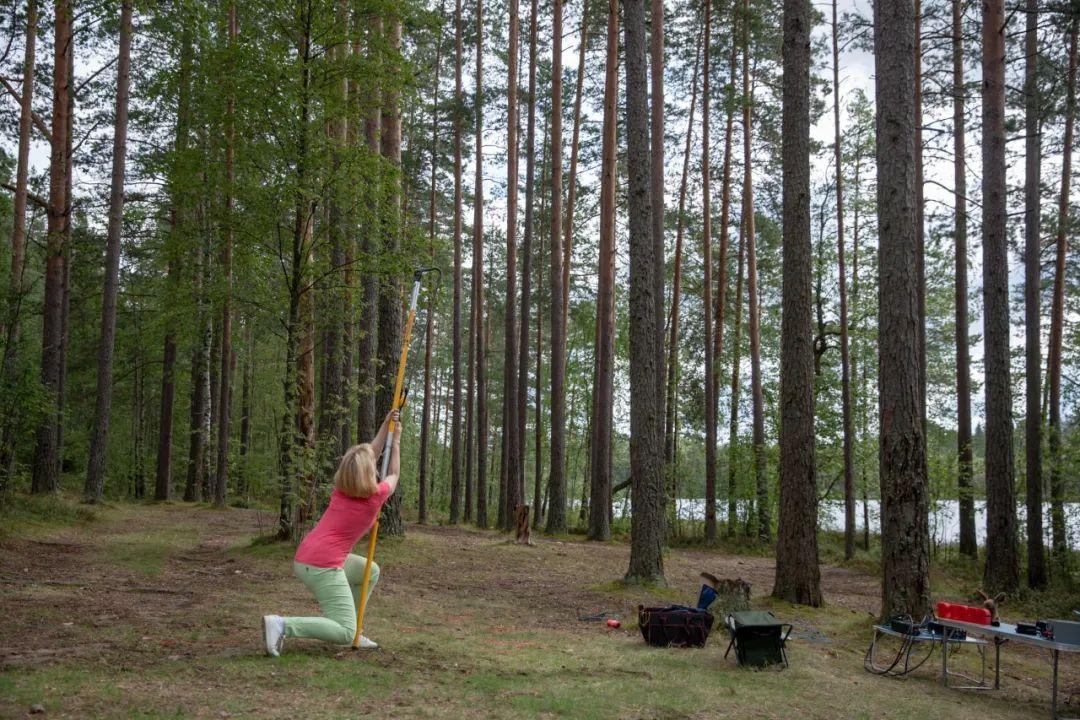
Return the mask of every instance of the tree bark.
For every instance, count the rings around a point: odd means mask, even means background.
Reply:
[[[550,533],[565,532],[567,528],[566,511],[566,457],[565,360],[566,350],[565,315],[562,304],[563,291],[562,198],[562,0],[553,0],[551,91],[551,215],[550,223],[551,245],[551,346],[550,451],[551,455],[548,484],[550,500],[547,516],[546,530]]]
[[[362,280],[359,341],[357,351],[358,377],[358,401],[357,434],[359,443],[368,442],[376,434],[380,422],[376,405],[376,391],[379,383],[378,340],[378,325],[380,286],[379,273],[369,271]],[[383,171],[381,160],[382,89],[376,81],[364,120],[364,132],[372,169],[369,175],[369,186],[365,192],[367,203],[366,225],[361,250],[366,257],[373,259],[379,255],[380,211],[383,203],[381,178]],[[381,17],[372,17],[367,20],[368,60],[377,70],[381,65],[383,22]],[[381,269],[376,262],[375,267]]]
[[[538,300],[536,307],[536,360],[535,383],[535,416],[534,429],[535,441],[534,464],[534,505],[533,530],[539,530],[545,517],[545,508],[542,502],[542,480],[543,458],[542,450],[543,430],[542,416],[543,380],[542,375],[543,343],[542,331],[543,325],[543,304]],[[541,205],[540,218],[547,217],[544,190],[547,186],[547,176],[549,140],[549,121],[546,119],[541,154],[544,159],[541,172]],[[542,246],[538,252],[537,273],[537,287],[543,287],[543,269]]]
[[[1051,361],[1049,373],[1050,386],[1049,409],[1049,430],[1052,549],[1055,566],[1062,577],[1068,577],[1068,541],[1064,506],[1065,494],[1065,474],[1062,455],[1062,426],[1061,393],[1065,287],[1066,279],[1067,229],[1069,225],[1069,204],[1076,103],[1077,47],[1080,16],[1074,14],[1070,31],[1066,95],[1064,142],[1062,154],[1062,170],[1055,247],[1056,251],[1049,354]]]
[[[662,550],[663,534],[663,307],[662,276],[658,286],[656,275],[663,272],[664,263],[654,238],[653,210],[650,176],[651,170],[649,138],[646,56],[646,24],[644,0],[623,0],[626,68],[626,114],[630,269],[630,456],[632,484],[631,552],[626,582],[664,583]]]
[[[472,283],[474,322],[473,335],[475,346],[473,372],[475,376],[475,420],[472,424],[475,432],[476,500],[476,522],[479,527],[486,528],[488,524],[487,511],[487,449],[488,445],[485,322],[484,306],[485,302],[483,254],[483,109],[483,0],[476,0],[475,142],[474,169],[473,262]]]
[[[11,264],[8,295],[5,309],[4,346],[0,380],[6,386],[14,385],[15,379],[20,331],[20,311],[24,290],[23,283],[26,243],[26,209],[29,192],[28,187],[29,155],[34,111],[32,106],[36,66],[37,0],[28,0],[27,6],[22,88],[20,98],[19,139],[11,239]],[[14,405],[8,403],[0,432],[0,495],[7,491],[14,470],[14,455],[16,415]]]
[[[915,67],[914,8],[911,0],[893,0],[875,5],[874,28],[878,186],[877,191],[880,242],[879,257],[879,378],[881,517],[882,528],[883,618],[899,614],[921,617],[930,609],[929,577],[928,482],[924,473],[926,448],[919,397],[919,320],[916,269],[917,242],[915,223]]]
[[[976,539],[973,488],[973,456],[971,442],[970,345],[968,325],[967,211],[965,101],[962,12],[962,0],[953,0],[952,14],[953,112],[955,211],[954,215],[955,255],[955,304],[957,379],[957,419],[959,515],[960,531],[959,545],[961,554],[977,559],[978,550]]]
[[[517,397],[518,381],[518,362],[517,273],[518,183],[519,179],[518,140],[519,111],[518,106],[518,66],[520,29],[519,24],[519,0],[510,0],[508,24],[509,24],[507,126],[507,155],[506,296],[504,309],[505,321],[504,327],[503,440],[507,453],[500,473],[505,477],[506,495],[503,513],[506,519],[505,529],[510,530],[517,507],[525,502],[523,481],[520,472],[521,447],[519,442],[517,414],[519,409]]]
[[[777,556],[773,597],[816,607],[822,604],[817,539],[817,491],[814,452],[814,397],[813,338],[811,321],[812,246],[810,234],[810,85],[812,16],[809,0],[786,0],[784,5],[783,78],[783,298],[780,380],[780,482]],[[837,155],[839,160],[839,138],[837,134]],[[841,271],[841,294],[843,290],[843,275]]]
[[[209,378],[210,348],[212,342],[213,324],[209,314],[206,285],[209,281],[210,271],[209,247],[204,236],[196,243],[195,272],[193,287],[196,303],[197,346],[192,352],[192,386],[190,404],[189,445],[187,475],[184,500],[198,502],[204,500],[205,470],[205,458],[211,412]],[[204,221],[199,221],[199,233],[205,236]],[[200,215],[205,215],[205,210],[199,209]]]
[[[843,461],[845,522],[844,537],[845,560],[854,558],[855,530],[854,446],[854,424],[853,419],[850,360],[844,230],[843,160],[840,112],[839,59],[837,0],[833,0],[832,7],[833,97],[834,131],[834,157],[836,169],[836,202],[841,363],[842,375]]]
[[[1041,227],[1040,189],[1041,161],[1041,129],[1037,72],[1038,58],[1037,22],[1039,9],[1037,0],[1026,0],[1025,62],[1025,242],[1025,327],[1026,415],[1025,419],[1026,483],[1027,576],[1029,588],[1045,587],[1047,579],[1043,534],[1042,501],[1042,419],[1040,406],[1041,384]],[[959,107],[954,110],[959,116],[962,129],[962,56],[959,0],[954,0],[954,76],[959,74],[959,83],[954,78],[954,91],[957,95]],[[974,558],[978,551],[972,542],[969,548],[962,522],[961,551]],[[962,155],[958,154],[956,174],[962,175]],[[962,487],[970,493],[970,473]],[[971,530],[974,536],[973,518]]]
[[[131,69],[132,15],[131,0],[123,0],[121,6],[111,182],[105,261],[105,270],[98,355],[97,390],[94,427],[91,436],[88,468],[84,490],[84,499],[91,503],[100,502],[103,496],[106,457],[112,401],[113,369],[116,329],[116,314],[123,221],[129,91]]]
[[[749,0],[744,0],[743,47],[743,94],[744,184],[743,209],[746,226],[749,330],[751,361],[751,388],[753,415],[752,430],[753,467],[755,480],[757,513],[756,519],[757,537],[764,542],[769,542],[771,538],[770,505],[765,463],[764,406],[760,354],[760,316],[757,277],[756,237],[752,177],[751,140],[752,131],[751,116],[753,99],[749,78],[749,60],[750,14]]]
[[[604,541],[610,539],[612,434],[615,316],[615,271],[617,155],[617,118],[619,43],[619,0],[608,0],[601,160],[600,233],[598,265],[597,332],[594,355],[596,376],[592,406],[592,427],[588,532],[588,539]]]
[[[984,583],[987,592],[1012,591],[1019,585],[1019,565],[1015,497],[1010,365],[1010,346],[1005,141],[1005,17],[1003,0],[986,0],[983,5],[982,50],[983,92],[982,96],[983,274],[986,433],[987,555]]]
[[[518,353],[517,401],[516,430],[517,436],[516,446],[519,452],[517,474],[522,492],[522,502],[525,502],[525,461],[529,358],[529,327],[531,312],[533,235],[534,231],[535,156],[536,74],[538,27],[538,0],[532,0],[529,33],[529,74],[527,135],[526,140],[526,193],[522,257],[521,302]],[[534,497],[533,512],[533,522],[536,527],[540,508]]]
[[[745,206],[739,229],[739,249],[738,253],[732,350],[732,364],[730,394],[728,456],[727,523],[726,533],[729,538],[735,535],[737,523],[737,459],[738,437],[739,377],[741,354],[741,332],[743,285],[746,246],[745,239]],[[730,157],[732,146],[731,139],[734,113],[732,103],[729,107],[725,133],[726,147],[724,193],[726,197],[730,198]],[[733,39],[730,60],[730,88],[734,97],[738,65],[737,43]],[[726,234],[728,222],[722,217],[722,232]],[[738,25],[738,15],[733,8],[734,24]],[[723,211],[729,206],[729,201],[723,201]]]
[[[424,398],[422,411],[418,481],[419,488],[418,501],[418,522],[422,524],[427,521],[429,498],[427,490],[429,482],[429,442],[432,399],[431,370],[435,298],[432,293],[428,300],[425,334],[424,377]],[[437,192],[438,143],[439,121],[439,86],[442,53],[443,37],[440,31],[436,46],[435,72],[433,89],[431,130],[429,214],[429,244],[428,251],[431,264],[435,263],[435,243],[437,220],[436,204]],[[442,3],[439,9],[444,9],[446,3]]]
[[[235,89],[229,84],[226,105],[225,152],[225,179],[226,191],[224,233],[222,252],[222,268],[224,291],[221,314],[221,332],[220,337],[221,359],[219,385],[217,454],[216,471],[214,476],[213,503],[216,508],[225,508],[228,479],[228,464],[232,379],[232,335],[233,249],[235,210]],[[228,6],[227,29],[230,58],[229,65],[233,64],[232,56],[235,51],[237,32],[236,5],[232,2]]]
[[[676,465],[676,413],[675,400],[677,387],[678,351],[683,253],[683,241],[685,229],[685,210],[695,112],[697,103],[699,66],[702,61],[702,36],[699,34],[695,54],[695,62],[691,86],[691,96],[680,184],[678,210],[676,222],[676,238],[668,339],[666,373],[665,430],[665,463],[668,499],[676,510],[673,517],[677,518]],[[706,539],[715,539],[715,482],[713,483],[713,502],[708,501],[708,485],[706,489]],[[712,507],[713,533],[709,535],[708,516]],[[703,125],[708,122],[706,112],[703,118]],[[703,96],[703,107],[708,103]]]
[[[704,393],[705,415],[705,538],[708,543],[716,540],[716,473],[717,469],[716,448],[716,390],[714,368],[713,318],[712,239],[710,179],[710,61],[712,0],[706,0],[704,10],[704,44],[702,110],[702,154],[701,161],[702,183],[702,234],[704,275],[703,283],[704,333]],[[673,393],[668,398],[669,403],[674,401]],[[678,311],[673,307],[673,319]],[[654,181],[653,190],[658,189]]]
[[[453,125],[454,145],[454,264],[452,362],[453,407],[451,449],[451,465],[450,524],[461,523],[462,483],[462,434],[461,421],[463,412],[461,384],[462,288],[462,127],[461,117],[463,104],[462,77],[463,39],[463,13],[461,0],[457,0],[455,11],[455,96]]]
[[[244,324],[244,360],[242,370],[242,386],[238,469],[236,487],[236,494],[240,502],[246,506],[248,502],[248,481],[247,464],[251,443],[251,423],[254,371],[254,346],[250,318]]]
[[[588,42],[588,22],[589,0],[583,0],[581,27],[579,41],[579,57],[573,115],[573,123],[569,174],[567,180],[564,240],[563,284],[563,317],[568,319],[569,307],[570,278],[572,262],[574,215],[577,187],[577,172],[580,143],[580,131],[582,115],[582,101],[585,70],[585,61]]]
[[[926,325],[925,231],[924,204],[924,163],[923,159],[922,60],[922,0],[914,0],[915,75],[914,80],[915,115],[915,225],[917,250],[916,255],[916,280],[918,288],[919,376],[919,391],[920,413],[924,439],[927,435],[927,419],[926,408],[927,386]],[[922,473],[928,476],[928,468],[924,467]]]
[[[188,151],[191,120],[190,114],[193,54],[193,33],[189,21],[185,19],[181,33],[181,46],[178,73],[176,135],[170,183],[170,226],[166,249],[167,259],[167,285],[169,297],[178,297],[182,260],[181,248],[189,212],[188,193],[184,181],[176,177],[181,171],[184,157]],[[155,500],[169,500],[171,492],[171,460],[174,417],[175,381],[175,367],[177,350],[175,317],[170,313],[167,318],[164,343],[155,486]]]
[[[59,489],[59,475],[57,421],[60,404],[61,361],[61,321],[63,297],[63,275],[66,238],[65,227],[70,207],[67,191],[68,170],[67,145],[70,84],[68,54],[71,50],[72,34],[70,0],[55,0],[55,25],[50,167],[50,186],[46,253],[42,345],[41,379],[49,406],[37,428],[32,471],[32,493],[54,492]]]
[[[400,52],[402,37],[402,19],[395,11],[385,18],[385,41],[392,58],[387,75],[388,82],[384,92],[381,119],[381,152],[387,163],[387,201],[381,213],[383,231],[382,242],[384,252],[390,255],[399,253],[402,231],[401,134],[400,82],[395,58]],[[384,374],[396,371],[402,341],[401,280],[394,275],[384,279],[379,295],[378,350],[379,365]],[[400,510],[404,493],[400,487],[384,504],[380,520],[380,531],[387,536],[404,536],[405,529]],[[393,388],[391,382],[380,383],[376,397],[377,412],[388,411],[393,403]]]

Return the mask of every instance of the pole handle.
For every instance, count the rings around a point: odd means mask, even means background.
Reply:
[[[359,640],[362,634],[364,617],[366,609],[368,591],[376,543],[379,527],[379,523],[377,519],[370,532],[366,562],[361,587],[360,604],[358,609],[356,625],[352,646],[354,650],[359,648]]]

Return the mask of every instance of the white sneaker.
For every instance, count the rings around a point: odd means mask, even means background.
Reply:
[[[274,658],[279,656],[283,646],[285,635],[285,621],[283,617],[275,615],[267,615],[262,617],[262,626],[266,653]]]
[[[379,645],[365,636],[361,635],[359,639],[359,649],[377,649]]]

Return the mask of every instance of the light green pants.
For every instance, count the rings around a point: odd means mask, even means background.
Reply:
[[[356,630],[356,617],[366,560],[363,556],[348,554],[343,568],[321,568],[294,561],[294,573],[314,595],[324,617],[285,617],[286,637],[311,638],[342,645],[351,644]],[[368,598],[379,579],[379,566],[373,561],[368,589]]]

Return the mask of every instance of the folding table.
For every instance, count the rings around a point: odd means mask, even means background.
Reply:
[[[935,620],[942,626],[946,642],[942,645],[946,647],[949,636],[955,632],[961,631],[987,638],[992,639],[995,645],[995,668],[994,689],[1000,688],[1000,647],[1009,642],[1024,644],[1051,651],[1053,660],[1052,713],[1053,720],[1068,720],[1058,713],[1059,657],[1061,653],[1080,653],[1080,644],[1059,642],[1036,635],[1028,635],[1017,632],[1015,624],[1001,622],[998,626],[975,624],[949,619],[939,619]],[[942,683],[948,687],[948,652],[942,652]]]

